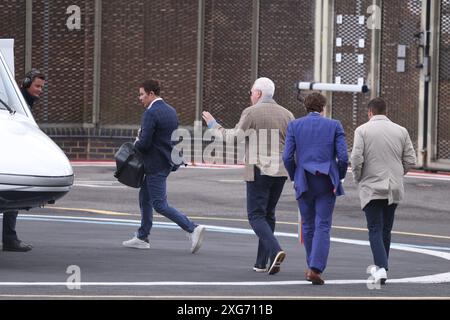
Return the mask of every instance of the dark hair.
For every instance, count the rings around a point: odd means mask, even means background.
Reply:
[[[152,80],[147,80],[141,83],[140,88],[143,88],[146,93],[148,94],[152,91],[156,96],[160,96],[161,84],[159,80],[151,79]]]
[[[307,111],[308,112],[319,112],[319,113],[323,111],[323,109],[327,102],[326,98],[321,94],[317,92],[316,92],[309,94],[304,100],[304,104]]]
[[[24,79],[22,83],[22,88],[29,88],[35,79],[37,78],[41,79],[45,81],[46,79],[45,74],[41,72],[37,69],[34,68],[27,72]]]
[[[375,98],[371,100],[370,100],[368,104],[368,110],[372,112],[372,114],[377,115],[385,115],[387,110],[386,102],[381,98]]]
[[[32,80],[34,81],[34,79],[38,78],[44,80],[44,81],[46,80],[46,76],[42,73],[36,73],[38,74],[34,75]]]

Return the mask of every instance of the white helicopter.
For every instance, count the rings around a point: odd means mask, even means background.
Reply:
[[[61,149],[47,136],[39,128],[13,77],[14,68],[13,55],[13,40],[3,38],[0,42],[0,212],[12,210],[28,209],[54,203],[58,199],[65,195],[70,189],[73,184],[74,176],[72,167],[68,159]]]

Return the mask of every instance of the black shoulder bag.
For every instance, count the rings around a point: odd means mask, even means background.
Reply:
[[[113,177],[116,177],[120,183],[135,188],[140,188],[143,182],[145,173],[144,168],[143,159],[141,153],[135,148],[134,144],[130,142],[125,142],[119,149],[115,154],[116,166],[116,170]]]

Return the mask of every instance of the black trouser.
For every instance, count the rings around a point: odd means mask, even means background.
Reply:
[[[3,244],[10,244],[16,240],[18,240],[17,234],[15,228],[16,230],[16,222],[18,214],[18,211],[8,211],[3,213],[3,225],[2,240]]]
[[[255,166],[254,172],[255,176],[254,181],[247,183],[247,210],[249,222],[259,240],[256,262],[256,266],[262,268],[266,267],[268,260],[272,262],[278,252],[282,250],[280,245],[274,234],[276,221],[275,212],[276,206],[280,197],[287,177],[274,177],[261,174],[260,169]]]
[[[363,209],[366,215],[367,225],[369,233],[369,240],[374,260],[375,265],[381,268],[388,270],[388,261],[391,242],[391,232],[394,221],[395,212],[397,205],[396,203],[389,205],[387,199],[380,199],[376,200],[371,200]]]

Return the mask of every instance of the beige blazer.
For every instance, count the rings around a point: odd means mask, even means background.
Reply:
[[[255,164],[261,171],[261,174],[277,177],[287,177],[288,175],[282,160],[282,154],[284,149],[287,127],[289,122],[295,119],[292,113],[278,104],[273,99],[262,100],[256,104],[243,110],[239,121],[234,129],[226,129],[217,123],[212,129],[218,131],[224,140],[228,143],[232,143],[236,137],[238,144],[245,140],[245,173],[244,177],[245,181],[254,181],[254,168]]]
[[[416,164],[416,155],[409,135],[406,129],[392,122],[385,115],[375,115],[368,122],[360,126],[355,130],[354,141],[351,157],[351,162],[353,177],[358,186],[361,205],[363,209],[371,200],[378,199],[388,199],[389,204],[400,202],[403,198],[404,194],[403,177],[411,167]]]

